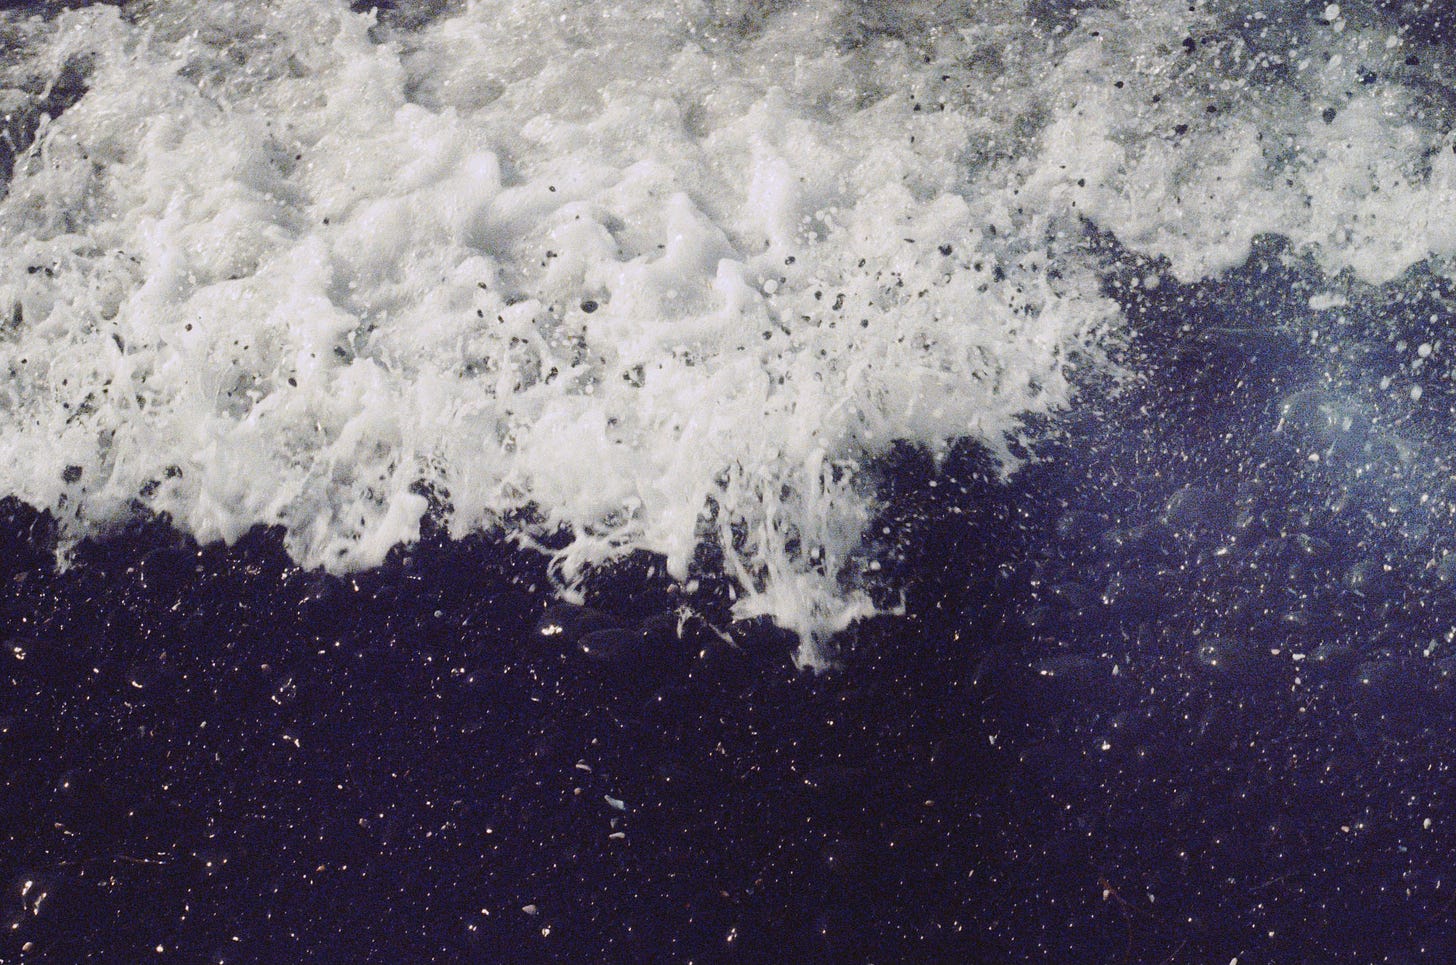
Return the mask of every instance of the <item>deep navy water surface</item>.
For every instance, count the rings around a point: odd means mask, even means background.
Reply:
[[[1456,956],[1455,667],[1456,557],[1450,557],[1452,382],[1433,379],[1414,403],[1405,380],[1418,345],[1450,334],[1452,293],[1434,277],[1349,291],[1344,324],[1308,307],[1314,273],[1271,241],[1234,277],[1199,287],[1131,285],[1158,270],[1145,265],[1112,283],[1137,333],[1122,386],[1087,385],[1081,405],[1043,433],[1038,459],[1004,483],[973,449],[953,451],[937,472],[928,454],[900,450],[882,465],[887,598],[903,588],[907,612],[857,627],[829,673],[795,671],[792,640],[766,626],[728,625],[724,590],[708,578],[693,618],[643,559],[594,578],[588,610],[552,605],[540,560],[487,536],[452,542],[433,532],[376,571],[341,580],[293,568],[275,532],[256,530],[233,547],[196,546],[155,519],[81,548],[69,570],[55,572],[48,519],[10,500],[0,530],[0,962],[897,962],[1444,963]]]

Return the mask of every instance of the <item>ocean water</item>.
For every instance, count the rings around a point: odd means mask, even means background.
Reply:
[[[1456,419],[1449,337],[1456,299],[1456,85],[1452,15],[1439,3],[635,1],[139,2],[30,3],[0,11],[0,575],[0,771],[0,961],[123,961],[1445,962],[1456,952],[1456,839],[1449,822],[1456,714]]]

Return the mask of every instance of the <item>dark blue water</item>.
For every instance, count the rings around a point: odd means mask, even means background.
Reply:
[[[0,962],[588,962],[1351,963],[1445,963],[1456,959],[1456,474],[1456,389],[1449,375],[1456,291],[1424,269],[1378,289],[1337,280],[1346,308],[1309,308],[1332,285],[1271,238],[1231,277],[1197,286],[1130,284],[1160,272],[1105,244],[1133,338],[1123,382],[1086,374],[1078,406],[1053,423],[1027,427],[1036,458],[1007,481],[970,445],[942,461],[905,448],[881,463],[880,600],[906,610],[850,630],[829,673],[796,671],[793,640],[763,624],[732,624],[722,575],[701,559],[703,591],[683,600],[640,558],[593,577],[586,610],[555,606],[541,560],[489,535],[453,542],[436,533],[351,580],[298,571],[276,532],[258,529],[233,547],[198,546],[154,518],[81,548],[68,570],[56,572],[50,521],[15,501],[0,502]],[[1440,3],[1375,3],[1430,43],[1448,43],[1456,21]],[[20,149],[35,130],[32,115],[6,121]],[[80,92],[60,85],[53,110]]]
[[[53,571],[48,520],[10,501],[0,533],[0,961],[49,962],[930,962],[1348,963],[1447,962],[1456,954],[1456,831],[1451,816],[1456,699],[1451,580],[1451,381],[1427,376],[1418,402],[1407,391],[1417,347],[1451,332],[1450,290],[1421,273],[1381,289],[1349,286],[1343,324],[1308,307],[1315,274],[1271,240],[1232,278],[1198,287],[1127,285],[1158,266],[1128,268],[1113,285],[1137,334],[1126,361],[1142,375],[1117,385],[1088,378],[1080,407],[1037,434],[1037,461],[1003,482],[974,448],[957,449],[937,470],[926,453],[900,450],[882,464],[885,599],[904,591],[907,612],[855,627],[828,674],[795,671],[792,640],[764,625],[732,625],[709,559],[695,619],[680,620],[678,598],[637,559],[593,580],[588,609],[551,608],[540,560],[484,536],[453,543],[434,533],[378,570],[345,581],[295,569],[274,532],[257,530],[232,548],[197,547],[155,519],[81,548],[71,569]]]

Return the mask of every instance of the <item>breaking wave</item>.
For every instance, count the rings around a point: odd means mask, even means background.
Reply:
[[[898,442],[942,452],[959,439],[979,441],[1009,473],[1033,443],[1028,424],[1074,404],[1083,378],[1122,375],[1123,317],[1107,286],[1128,276],[1099,238],[1159,269],[1132,283],[1213,278],[1243,263],[1257,237],[1277,234],[1331,277],[1381,283],[1456,252],[1456,164],[1449,65],[1380,6],[1129,2],[1082,8],[1049,0],[877,3],[849,0],[421,3],[374,13],[316,0],[154,2],[0,14],[4,160],[12,167],[0,223],[0,489],[54,512],[70,539],[101,532],[144,507],[203,539],[234,540],[255,524],[281,524],[298,562],[340,571],[376,565],[432,511],[455,535],[498,526],[550,552],[564,593],[597,566],[637,550],[660,554],[674,580],[691,581],[707,549],[737,581],[739,616],[767,615],[801,635],[810,661],[817,641],[874,610],[863,578],[876,564],[863,536],[875,513],[875,460]]]

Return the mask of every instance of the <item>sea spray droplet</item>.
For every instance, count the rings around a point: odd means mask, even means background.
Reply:
[[[1388,708],[1393,711],[1409,708],[1413,702],[1434,693],[1426,662],[1410,658],[1391,656],[1361,662],[1353,677],[1353,692],[1365,700]]]
[[[1163,523],[1176,531],[1186,531],[1205,526],[1216,526],[1223,522],[1227,511],[1225,502],[1210,488],[1193,484],[1189,484],[1181,488],[1169,498],[1165,504],[1161,518]]]
[[[583,637],[598,631],[619,630],[618,626],[604,614],[594,609],[574,604],[560,603],[548,607],[535,621],[531,633],[533,639],[550,645],[561,652],[565,652],[577,646]]]
[[[305,588],[298,604],[299,618],[304,625],[318,631],[330,630],[343,624],[348,616],[343,580],[325,573],[315,573],[305,577]]]
[[[1432,669],[1434,680],[1433,688],[1437,696],[1449,703],[1456,701],[1456,656],[1448,656],[1436,660]]]
[[[1343,579],[1344,584],[1351,592],[1364,596],[1373,596],[1383,592],[1390,585],[1389,570],[1382,561],[1375,559],[1364,559],[1352,564],[1345,572]]]
[[[871,849],[865,842],[852,839],[834,839],[825,843],[820,851],[820,857],[825,868],[838,878],[850,880],[857,879],[870,871],[873,857]]]
[[[1302,672],[1308,673],[1328,678],[1343,675],[1356,665],[1358,658],[1357,652],[1349,645],[1326,641],[1319,644],[1303,663]]]
[[[177,592],[193,573],[195,557],[181,548],[163,547],[148,552],[139,562],[138,571],[143,587],[154,593],[163,594]]]
[[[576,650],[589,661],[600,665],[619,664],[631,661],[634,656],[640,656],[644,636],[640,633],[619,628],[608,628],[591,631],[585,634],[577,641]]]
[[[835,905],[824,909],[815,915],[812,926],[812,934],[823,951],[839,960],[859,943],[861,928],[856,916],[844,907]]]
[[[1262,679],[1270,680],[1279,668],[1278,660],[1263,642],[1251,637],[1218,637],[1200,642],[1195,651],[1197,663],[1219,679],[1247,683]]]
[[[1113,661],[1091,656],[1070,654],[1045,658],[1035,663],[1032,668],[1044,696],[1057,701],[1071,701],[1080,703],[1105,698],[1117,685],[1118,681],[1112,671]]]

